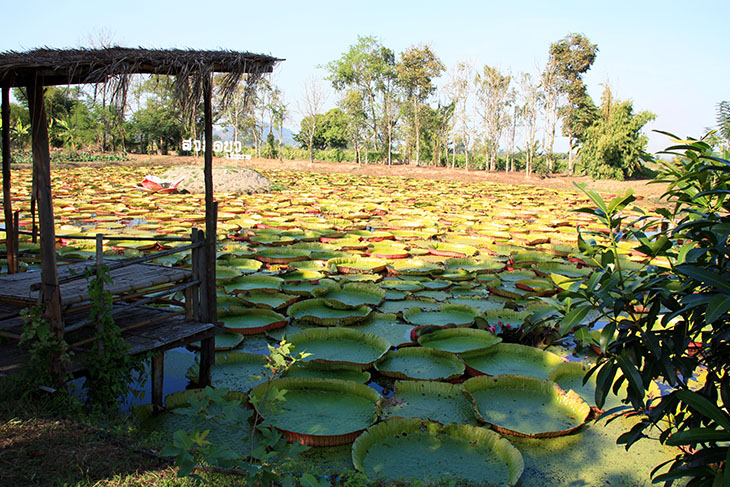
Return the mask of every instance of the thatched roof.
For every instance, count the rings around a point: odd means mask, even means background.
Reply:
[[[243,79],[249,89],[256,84],[263,74],[272,72],[275,65],[282,60],[271,56],[226,50],[211,51],[180,49],[154,49],[111,47],[98,49],[60,49],[42,48],[24,52],[8,51],[0,54],[0,87],[26,87],[40,80],[44,86],[52,85],[108,83],[114,102],[124,104],[130,76],[134,74],[170,75],[175,77],[175,90],[177,97],[185,110],[200,99],[203,79],[213,73],[227,73],[219,86],[224,102]]]
[[[180,49],[152,49],[112,47],[99,49],[58,49],[42,48],[24,52],[8,51],[0,54],[0,86],[10,86],[19,87],[26,86],[39,77],[43,79],[43,85],[56,85],[86,83],[102,83],[113,77],[135,74],[160,74],[186,77],[194,73],[208,74],[214,72],[237,74],[259,74],[271,72],[275,64],[282,60],[270,56],[225,50],[217,51],[184,50]]]

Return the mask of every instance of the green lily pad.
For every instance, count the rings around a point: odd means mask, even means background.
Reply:
[[[227,267],[235,268],[239,273],[248,274],[256,272],[262,267],[262,263],[258,260],[246,258],[229,258],[231,259],[219,260],[219,262]]]
[[[220,317],[223,322],[226,329],[246,335],[250,335],[263,333],[269,330],[286,326],[287,321],[286,317],[272,310],[260,308],[230,308],[227,312]]]
[[[477,249],[471,245],[440,242],[428,243],[427,249],[431,254],[441,256],[455,258],[462,258],[472,256],[477,253]]]
[[[463,375],[465,369],[464,364],[456,355],[438,350],[418,347],[406,347],[394,351],[390,351],[379,361],[375,365],[376,370],[386,376],[401,379],[424,380],[451,380]]]
[[[385,354],[390,347],[390,343],[382,337],[349,328],[338,328],[322,328],[310,329],[288,336],[288,341],[296,347],[297,352],[311,354],[304,359],[304,362],[315,361],[336,364],[346,364],[359,366],[366,368]]]
[[[453,423],[478,425],[471,396],[467,395],[459,385],[430,381],[409,381],[397,380],[395,384],[395,392],[393,396],[383,401],[383,418],[400,417],[426,419],[444,424]]]
[[[265,367],[268,362],[266,355],[234,351],[232,352],[216,352],[216,361],[211,370],[211,382],[214,387],[228,389],[232,391],[246,392],[265,381]],[[197,383],[199,364],[195,363],[185,374],[192,382]]]
[[[469,425],[451,424],[443,425],[418,419],[406,418],[394,418],[369,428],[353,444],[352,457],[355,468],[365,473],[370,479],[381,478],[386,480],[431,481],[442,479],[453,481],[456,477],[480,484],[487,483],[498,486],[515,486],[524,470],[524,462],[519,451],[506,440],[493,431]]]
[[[381,304],[385,297],[385,292],[376,285],[364,283],[348,283],[341,287],[332,281],[332,285],[326,285],[319,289],[315,290],[313,294],[317,297],[324,300],[327,306],[338,309],[350,309],[357,308],[363,305],[374,306]]]
[[[310,252],[306,250],[292,248],[290,247],[268,247],[263,249],[257,249],[254,256],[256,259],[269,264],[285,264],[293,262],[308,260],[310,256]]]
[[[476,274],[493,273],[497,272],[505,267],[505,263],[497,258],[488,259],[468,258],[449,258],[444,263],[447,270],[462,270],[471,273]]]
[[[299,296],[284,293],[253,291],[254,292],[241,293],[237,294],[237,298],[247,304],[257,307],[278,310],[285,308],[297,301]]]
[[[347,380],[361,383],[365,383],[369,381],[371,376],[369,372],[363,371],[361,367],[350,366],[346,365],[333,365],[314,361],[304,364],[291,366],[286,374],[286,378],[313,378],[328,379]]]
[[[596,374],[592,375],[590,379],[584,384],[583,379],[590,368],[589,366],[576,362],[564,362],[556,366],[548,376],[548,380],[554,381],[565,391],[571,390],[577,393],[584,401],[594,407],[595,405]],[[620,397],[611,391],[606,398],[603,408],[607,410],[622,405]],[[625,382],[619,391],[625,391],[627,386]]]
[[[272,276],[252,275],[240,277],[225,284],[224,288],[227,293],[232,294],[236,294],[240,292],[259,291],[263,291],[276,292],[280,290],[284,281],[280,278]]]
[[[423,284],[419,281],[396,279],[384,279],[380,284],[381,287],[388,289],[396,290],[400,291],[409,292],[418,291],[424,289]]]
[[[250,399],[255,408],[291,442],[298,442],[312,446],[333,446],[351,443],[365,429],[377,420],[376,408],[381,396],[376,391],[365,385],[350,381],[325,379],[283,378],[272,381],[270,385],[264,383],[250,392]],[[279,399],[278,391],[285,391],[283,399]]]
[[[409,309],[416,308],[426,311],[437,311],[440,305],[438,303],[412,299],[405,299],[407,300],[393,301],[387,301],[380,305],[379,309],[382,313],[391,314],[402,315],[408,311]]]
[[[245,338],[243,334],[232,332],[225,332],[215,336],[215,351],[228,351],[238,347],[242,344]],[[194,350],[200,350],[200,341],[189,344],[189,347]]]
[[[400,322],[395,314],[372,313],[364,322],[355,326],[354,329],[367,333],[371,333],[387,340],[393,348],[411,342],[410,333],[414,326]]]
[[[444,304],[439,307],[438,311],[426,311],[416,308],[412,308],[402,314],[404,319],[410,323],[417,326],[433,325],[434,326],[469,326],[473,324],[476,318],[480,313],[476,310],[468,306],[462,305]]]
[[[217,265],[216,268],[216,279],[217,283],[227,283],[241,276],[242,272],[235,268],[234,267]]]
[[[484,314],[484,316],[489,325],[494,326],[498,325],[513,328],[520,328],[531,313],[530,311],[517,311],[506,308],[501,308],[499,309],[487,310]]]
[[[590,407],[575,393],[571,391],[567,393],[552,381],[516,375],[506,375],[497,377],[475,377],[468,380],[463,384],[464,390],[471,394],[475,401],[478,419],[493,426],[500,433],[529,438],[546,438],[566,435],[571,433],[582,426],[590,415]]]
[[[546,379],[554,368],[561,363],[563,363],[563,359],[556,354],[532,347],[511,343],[500,343],[486,349],[461,353],[460,356],[464,361],[472,374],[483,374],[494,376],[507,374],[522,375],[542,379]]]
[[[440,265],[419,259],[403,259],[388,263],[388,267],[389,273],[397,275],[426,276],[441,273],[443,269]]]
[[[386,264],[383,260],[372,258],[343,257],[329,260],[328,262],[328,266],[333,273],[338,272],[344,274],[377,273],[385,270]]]
[[[298,302],[290,306],[287,312],[292,319],[304,321],[323,326],[343,326],[355,324],[364,321],[369,316],[372,311],[370,307],[363,305],[350,309],[337,309],[327,306],[326,300],[322,299],[310,299]]]
[[[425,334],[419,337],[418,341],[421,346],[454,353],[458,353],[475,350],[481,350],[492,346],[503,341],[499,338],[485,330],[466,328],[452,328],[450,329],[444,329]]]

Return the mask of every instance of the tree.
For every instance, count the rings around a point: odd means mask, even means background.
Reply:
[[[656,117],[653,113],[646,111],[634,114],[632,102],[615,100],[609,86],[606,84],[597,121],[585,132],[585,141],[580,151],[581,167],[592,177],[598,179],[622,179],[630,177],[640,171],[643,167],[642,162],[649,157],[645,152],[649,140],[641,132],[644,125]]]
[[[494,172],[496,165],[500,138],[505,125],[507,103],[511,78],[509,74],[503,74],[496,68],[485,65],[482,74],[477,73],[475,80],[477,99],[477,111],[481,117],[485,132],[485,150],[486,164],[484,168]]]
[[[535,153],[537,148],[536,134],[537,132],[537,115],[541,98],[540,85],[533,80],[532,76],[528,73],[522,73],[520,79],[521,88],[520,93],[521,103],[519,109],[521,118],[525,132],[524,136],[525,144],[525,172],[527,176],[532,172]]]
[[[730,150],[730,101],[723,101],[717,104],[717,117],[718,133],[724,140],[726,150]]]
[[[299,143],[302,148],[309,148],[309,127],[313,125],[315,128],[315,133],[311,140],[314,148],[319,150],[334,149],[343,149],[347,147],[348,137],[348,121],[347,116],[343,111],[338,108],[334,108],[323,114],[317,114],[316,119],[313,123],[309,116],[303,118],[301,122],[300,131],[294,138]]]
[[[547,168],[550,173],[554,168],[553,150],[557,125],[559,120],[563,97],[560,80],[556,64],[548,62],[541,75],[541,83],[543,98],[543,106],[545,134],[544,145]]]
[[[305,81],[304,88],[304,96],[299,107],[301,113],[311,121],[304,127],[304,131],[308,138],[309,155],[310,163],[314,162],[314,137],[316,133],[317,125],[317,115],[321,110],[326,100],[326,95],[319,81],[315,77],[310,77]]]
[[[451,75],[451,79],[446,88],[454,107],[454,114],[453,118],[455,131],[458,126],[458,136],[463,142],[465,157],[465,166],[468,171],[469,164],[469,149],[473,130],[471,125],[472,117],[471,107],[470,103],[472,84],[474,77],[472,64],[466,62],[461,62],[457,64],[455,71]]]
[[[581,34],[572,33],[556,43],[551,44],[548,65],[556,71],[558,81],[561,87],[561,92],[567,96],[567,103],[562,107],[561,112],[563,123],[563,134],[568,137],[569,145],[569,172],[573,171],[573,149],[583,142],[586,130],[592,125],[596,117],[597,110],[582,79],[583,74],[589,70],[595,60],[598,51],[598,47]]]
[[[439,76],[445,68],[438,57],[433,53],[428,45],[411,47],[401,54],[399,62],[397,66],[398,80],[410,102],[411,110],[407,113],[412,122],[411,132],[415,141],[416,159],[409,162],[416,165],[420,164],[420,140],[421,136],[420,115],[420,107],[435,90],[433,79]]]
[[[356,91],[360,96],[363,121],[367,124],[369,135],[365,140],[372,141],[374,150],[378,151],[382,140],[388,147],[388,160],[390,160],[390,152],[392,145],[392,133],[396,111],[394,109],[397,99],[394,91],[396,86],[395,55],[391,50],[385,47],[374,37],[358,37],[358,41],[339,59],[328,64],[327,68],[330,73],[328,78],[335,89],[341,92],[349,92]],[[366,151],[366,163],[368,157]]]
[[[161,154],[166,154],[170,148],[178,144],[182,137],[183,131],[183,115],[176,102],[171,79],[166,76],[152,76],[138,88],[138,96],[145,98],[145,106],[134,113],[132,119],[135,132],[134,137],[142,150],[153,150]]]

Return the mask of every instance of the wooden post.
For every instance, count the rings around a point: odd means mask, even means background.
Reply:
[[[45,308],[45,317],[49,322],[51,329],[59,340],[63,339],[63,328],[60,289],[58,282],[55,248],[56,244],[52,200],[50,170],[50,157],[47,121],[44,102],[44,87],[41,79],[37,79],[28,86],[27,91],[30,113],[32,137],[34,188],[38,209],[40,236],[41,280],[41,301]],[[51,357],[52,365],[52,373],[59,388],[65,387],[66,366],[60,359],[60,354]]]
[[[201,340],[200,362],[198,384],[200,388],[211,385],[212,380],[211,377],[211,369],[215,362],[215,337],[211,337]]]
[[[9,87],[4,86],[2,89],[2,161],[3,195],[4,219],[8,273],[11,274],[17,273],[18,269],[17,263],[18,247],[12,209],[10,160],[11,156],[10,147],[10,112]]]
[[[202,289],[201,285],[194,289],[192,296],[192,318],[198,321],[202,321],[200,314],[200,306],[199,306],[201,290]],[[196,281],[200,281],[200,271],[199,267],[200,263],[200,248],[194,248],[191,253],[193,280]],[[192,239],[193,243],[197,242],[201,240],[200,231],[196,228],[192,228]]]
[[[211,100],[212,94],[212,82],[210,73],[205,73],[203,81],[205,149],[204,166],[205,193],[206,229],[206,250],[205,254],[207,276],[205,276],[208,284],[206,288],[207,296],[206,302],[207,306],[206,315],[208,322],[216,323],[217,319],[216,291],[215,287],[216,279],[215,265],[216,259],[216,242],[217,206],[214,201],[212,169],[213,149],[212,110]]]
[[[103,234],[96,234],[96,276],[102,291],[104,285],[102,276],[103,274]],[[104,341],[102,338],[104,330],[104,325],[101,318],[103,311],[99,310],[96,317],[97,333],[100,339],[97,342],[97,350],[100,356],[104,353]]]
[[[164,351],[152,356],[151,363],[151,385],[152,403],[156,411],[163,408],[163,396],[164,374]]]

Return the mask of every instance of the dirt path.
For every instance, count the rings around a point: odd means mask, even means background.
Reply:
[[[323,173],[336,173],[372,176],[386,176],[471,182],[490,182],[519,185],[528,185],[566,190],[576,190],[574,183],[586,183],[588,187],[604,193],[614,194],[623,192],[630,188],[638,195],[656,203],[659,197],[664,191],[666,185],[656,184],[648,184],[650,180],[612,181],[594,181],[587,177],[555,175],[549,177],[531,176],[527,177],[522,173],[511,173],[456,169],[440,167],[416,167],[404,165],[394,165],[389,167],[378,164],[362,165],[350,163],[315,162],[311,165],[308,161],[294,160],[281,161],[268,159],[254,159],[246,161],[234,161],[215,157],[213,165],[240,166],[263,171],[280,170],[303,171]],[[202,165],[202,158],[184,156],[132,155],[136,164],[165,165]]]

